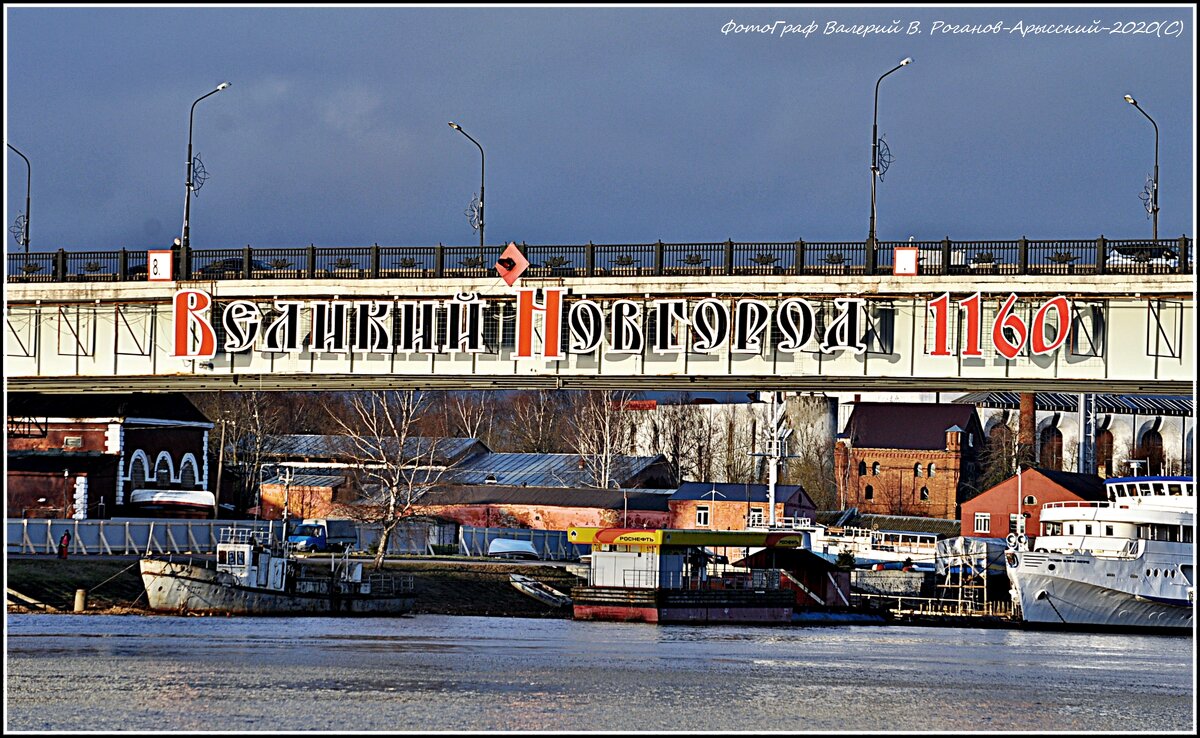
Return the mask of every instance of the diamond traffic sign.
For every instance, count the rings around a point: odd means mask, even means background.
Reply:
[[[500,276],[510,287],[519,279],[521,275],[529,266],[529,262],[514,242],[510,242],[495,266]]]

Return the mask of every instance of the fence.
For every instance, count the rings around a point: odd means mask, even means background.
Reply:
[[[18,519],[6,520],[8,553],[26,554],[55,553],[64,531],[71,533],[70,554],[79,555],[214,554],[222,531],[231,528],[254,532],[270,539],[278,539],[282,533],[281,521],[225,520],[127,519],[111,520]],[[390,537],[386,551],[389,555],[411,554],[418,555],[432,554],[434,545],[453,542],[452,529],[440,523],[422,521],[398,525]],[[358,524],[359,550],[372,551],[383,533],[380,525]]]
[[[507,528],[492,528],[468,526],[462,526],[459,530],[459,550],[462,555],[473,556],[486,556],[491,541],[500,538],[527,541],[531,542],[542,560],[576,560],[582,555],[589,554],[592,547],[569,542],[566,531]]]
[[[891,274],[895,248],[917,247],[920,273],[930,275],[1193,274],[1192,239],[1185,236],[1168,240],[1135,239],[1109,240],[1102,236],[1096,239],[1080,239],[901,242],[787,242],[748,242],[540,245],[520,245],[530,262],[529,277],[825,275],[874,275]],[[483,278],[496,275],[492,268],[504,247],[454,246],[395,246],[321,247],[205,249],[175,248],[173,261],[176,280],[214,281],[236,279],[360,279]],[[129,250],[73,252],[59,251],[8,255],[8,282],[85,282],[146,281],[146,252]]]

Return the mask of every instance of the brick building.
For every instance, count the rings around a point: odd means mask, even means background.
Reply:
[[[565,530],[572,526],[616,527],[654,529],[667,527],[669,490],[527,487],[517,487],[496,485],[446,487],[427,493],[413,509],[413,514],[454,521],[465,526]]]
[[[685,482],[669,497],[670,514],[669,529],[746,530],[752,520],[769,520],[767,485],[759,484],[696,482]],[[814,503],[802,487],[795,485],[776,485],[776,518],[813,518],[816,512]]]
[[[213,426],[182,394],[88,395],[41,395],[34,393],[10,393],[7,397],[7,508],[9,517],[35,517],[101,519],[116,517],[212,517],[215,501],[209,488],[208,435]]]
[[[1018,477],[1015,475],[962,504],[961,535],[1004,538],[1011,532],[1016,532],[1017,514],[1028,514],[1025,527],[1027,536],[1032,540],[1040,532],[1040,512],[1043,505],[1050,502],[1105,501],[1107,498],[1103,480],[1095,475],[1056,471],[1039,468],[1029,468],[1022,471],[1018,491]]]
[[[966,405],[923,403],[862,403],[856,404],[835,447],[834,460],[839,499],[843,508],[857,507],[861,512],[888,515],[902,515],[958,519],[958,507],[976,488],[983,435],[974,407]]]

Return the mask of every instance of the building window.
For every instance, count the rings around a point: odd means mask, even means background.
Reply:
[[[1113,469],[1112,465],[1114,437],[1111,431],[1107,430],[1102,430],[1097,434],[1095,442],[1095,458],[1097,471],[1106,477],[1113,476]]]
[[[1161,434],[1154,430],[1150,430],[1144,434],[1140,443],[1134,453],[1135,460],[1144,460],[1146,463],[1144,467],[1146,475],[1152,476],[1162,474],[1164,461],[1163,440]]]
[[[990,513],[975,513],[974,528],[974,533],[990,533]]]
[[[761,526],[765,524],[764,509],[759,507],[752,507],[750,511],[750,523],[754,526]]]
[[[928,501],[930,497],[928,487],[922,487],[920,491],[920,499],[923,501]]]
[[[1035,506],[1037,503],[1036,497],[1032,495],[1026,495],[1023,500],[1023,505],[1028,506]]]
[[[921,465],[922,464],[918,463],[914,465],[914,477],[922,477],[922,472]]]
[[[968,446],[971,448],[975,447],[974,446],[974,437],[973,433],[968,433],[967,437],[968,439]]]
[[[696,511],[696,525],[702,527],[706,527],[710,525],[710,511],[708,506],[697,506]]]
[[[880,473],[880,466],[879,462],[875,462],[872,464],[872,468],[871,472],[873,476],[878,476]]]
[[[859,476],[866,476],[867,473],[867,469],[865,461],[860,461],[858,467],[858,472]]]
[[[936,464],[930,463],[927,469],[927,476],[931,478],[935,476],[936,470]]]
[[[874,490],[872,485],[866,485],[864,492],[864,500],[873,500],[874,496]]]

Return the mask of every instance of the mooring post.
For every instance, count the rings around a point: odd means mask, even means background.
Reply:
[[[78,613],[86,611],[87,607],[87,590],[80,588],[75,591],[74,612]]]

